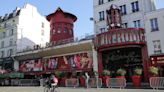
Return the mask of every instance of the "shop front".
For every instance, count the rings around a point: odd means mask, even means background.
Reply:
[[[93,72],[93,52],[92,50],[94,49],[92,45],[92,40],[87,40],[83,41],[75,43],[70,43],[62,45],[51,47],[52,48],[39,49],[32,52],[30,52],[18,53],[20,54],[14,57],[19,63],[19,71],[23,72],[24,74],[24,79],[40,79],[44,78],[44,79],[51,76],[51,74],[55,74],[59,79],[60,82],[58,83],[62,86],[65,86],[66,83],[65,80],[68,79],[74,80],[75,79],[81,80],[82,85],[84,86],[85,84],[84,73],[87,72]]]
[[[20,61],[19,66],[19,70],[23,72],[50,72],[50,71],[54,72],[55,70],[60,71],[69,71],[69,72],[81,70],[87,70],[85,71],[91,70],[93,66],[92,65],[92,53],[90,52],[78,52],[80,53],[72,54],[74,53],[70,54],[58,56],[46,57],[36,59],[32,59],[28,60]]]
[[[12,71],[14,69],[14,65],[13,67],[14,59],[13,61],[12,57],[8,57],[4,58],[0,58],[0,69],[2,69],[8,71]]]
[[[144,37],[144,29],[128,28],[126,29],[117,29],[104,33],[100,34],[99,33],[95,39],[95,44],[98,54],[98,64],[99,72],[101,73],[104,71],[102,70],[107,70],[111,71],[112,77],[116,77],[117,75],[117,70],[121,68],[126,70],[126,77],[127,81],[131,81],[131,76],[135,73],[132,71],[136,68],[140,68],[143,70],[142,79],[146,81],[148,80],[147,76],[148,72],[148,57],[147,48]]]
[[[117,70],[121,68],[126,70],[126,76],[125,74],[127,81],[131,81],[131,76],[133,75],[133,71],[136,67],[144,69],[143,68],[142,60],[141,47],[125,47],[123,48],[110,49],[108,50],[102,51],[102,58],[103,66],[104,70],[109,70],[111,71],[111,75],[112,77],[116,77],[117,75]]]
[[[103,75],[104,71],[110,71],[110,75],[108,75],[108,76],[116,78],[124,78],[129,82],[133,81],[132,80],[132,76],[137,74],[134,71],[134,69],[138,69],[138,67],[141,71],[140,76],[142,76],[141,79],[142,77],[144,81],[148,81],[148,56],[147,47],[145,37],[145,30],[142,28],[122,28],[121,25],[121,12],[118,6],[114,5],[112,5],[111,4],[110,9],[106,10],[107,20],[107,28],[108,28],[106,32],[98,33],[94,39],[95,50],[96,49],[98,53],[98,69],[99,73]]]

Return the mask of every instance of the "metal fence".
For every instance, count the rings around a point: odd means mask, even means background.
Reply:
[[[12,79],[11,82],[11,86],[18,86],[19,84],[19,78],[18,80],[16,79]]]
[[[164,77],[151,77],[150,80],[150,87],[154,89],[164,88]]]
[[[116,87],[117,88],[125,88],[126,86],[126,79],[124,78],[109,78],[107,81],[107,87],[110,88]]]
[[[14,86],[39,86],[40,85],[39,80],[35,79],[22,79],[16,80],[18,79],[12,79],[11,81],[11,85]]]
[[[98,82],[97,83],[97,78],[90,78],[88,82],[88,86],[91,87],[102,87],[102,79],[100,78],[98,78]]]
[[[0,86],[11,86],[9,85],[14,86],[39,86],[40,85],[40,81],[36,79],[15,79],[7,80],[3,79],[5,80],[0,80]]]
[[[79,85],[79,80],[75,78],[70,78],[72,79],[66,79],[65,84],[66,87],[78,87]]]

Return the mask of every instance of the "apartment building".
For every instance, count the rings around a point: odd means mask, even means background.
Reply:
[[[37,44],[44,44],[47,42],[49,42],[50,30],[49,32],[50,26],[49,28],[49,23],[46,19],[45,16],[40,15],[36,7],[32,5],[28,4],[25,4],[22,8],[18,8],[18,7],[10,13],[5,14],[5,15],[0,17],[0,58],[6,58],[16,54],[16,53],[21,52],[28,49],[33,49],[33,47]]]
[[[107,30],[106,23],[106,10],[113,4],[117,5],[118,7],[119,5],[122,12],[122,26],[125,27],[139,27],[144,28],[144,14],[151,11],[155,10],[154,0],[95,0],[93,1],[94,13],[94,17],[93,17],[95,22],[94,26],[95,30],[94,29],[95,33],[99,33],[103,32]]]
[[[8,57],[16,53],[17,52],[21,51],[24,49],[29,48],[29,49],[35,45],[36,44],[43,44],[47,42],[49,42],[49,23],[44,16],[40,15],[38,12],[36,7],[32,5],[28,4],[27,4],[22,7],[24,8],[16,8],[12,13],[6,14],[4,15],[6,16],[1,17],[0,22],[1,31],[0,32],[0,48],[1,46],[0,51],[1,52],[0,55],[2,57]]]
[[[122,27],[125,28],[143,28],[145,31],[145,38],[147,45],[149,64],[150,65],[158,66],[160,69],[160,76],[164,76],[164,72],[162,71],[164,68],[163,66],[164,64],[162,56],[163,57],[164,44],[163,41],[164,41],[162,37],[163,37],[164,32],[161,30],[163,30],[163,26],[162,25],[164,21],[164,11],[163,9],[159,9],[157,10],[155,6],[155,0],[93,0],[93,8],[94,10],[93,15],[94,27],[94,31],[96,34],[100,34],[110,30],[107,29],[110,29],[107,23],[107,15],[106,10],[108,10],[109,9],[111,5],[117,5],[121,11],[122,19]]]

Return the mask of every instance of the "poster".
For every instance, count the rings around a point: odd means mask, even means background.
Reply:
[[[72,69],[70,70],[75,69],[86,69],[94,67],[91,65],[93,64],[92,55],[91,53],[79,53],[77,54],[67,55],[56,57],[47,58],[39,59],[25,60],[20,62],[19,67],[20,71],[26,72],[33,71],[46,71],[50,70],[63,69],[69,69],[67,70]]]

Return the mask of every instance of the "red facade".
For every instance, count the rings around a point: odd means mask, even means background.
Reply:
[[[113,77],[117,76],[116,73],[116,71],[120,68],[122,68],[126,70],[126,77],[127,81],[131,81],[131,77],[134,73],[133,70],[137,67],[139,67],[143,69],[143,77],[145,81],[148,81],[148,70],[149,64],[147,47],[145,39],[145,30],[141,28],[121,28],[121,12],[117,6],[113,5],[112,5],[108,11],[107,9],[107,26],[109,27],[107,32],[104,32],[96,35],[95,39],[94,37],[94,43],[96,51],[97,49],[98,55],[98,70],[100,74],[101,72],[102,74],[103,70],[108,70],[113,72]]]
[[[150,56],[151,66],[153,66],[158,67],[159,71],[157,72],[159,72],[159,76],[163,77],[164,75],[164,55],[162,54],[156,54],[158,55],[154,55]]]
[[[73,29],[74,25],[73,23],[77,20],[77,17],[75,15],[65,12],[59,8],[53,13],[48,15],[47,18],[47,19],[50,23],[50,42],[52,42],[68,39],[73,39],[74,35]]]

